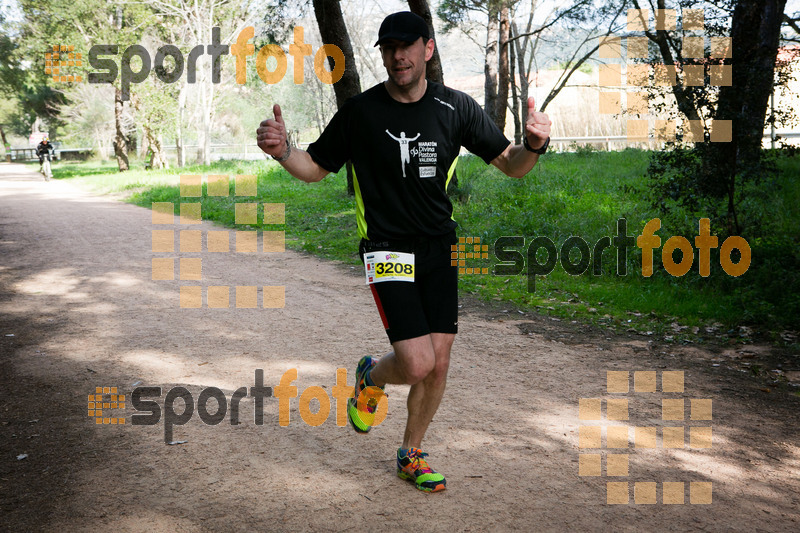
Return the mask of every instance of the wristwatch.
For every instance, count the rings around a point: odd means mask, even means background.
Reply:
[[[523,136],[523,145],[525,149],[533,153],[541,155],[546,152],[550,142],[550,137],[547,138],[543,146],[538,149],[533,149],[530,145],[527,140],[527,136]]]
[[[284,162],[289,159],[289,158],[291,154],[291,146],[289,143],[288,138],[286,141],[286,152],[280,157],[271,156],[274,160],[280,163]]]

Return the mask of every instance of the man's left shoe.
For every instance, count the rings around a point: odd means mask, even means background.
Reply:
[[[417,448],[409,448],[404,456],[401,456],[401,449],[398,449],[397,456],[397,473],[398,477],[414,482],[417,489],[426,492],[438,492],[446,489],[446,481],[444,476],[430,468],[425,459],[428,454],[423,452]]]
[[[373,424],[376,410],[381,397],[385,395],[383,391],[385,387],[369,386],[366,383],[366,373],[377,363],[376,359],[370,356],[366,356],[361,358],[357,365],[354,392],[354,396],[348,400],[348,419],[356,432],[365,434],[369,432]],[[362,395],[361,403],[359,406],[359,400]]]

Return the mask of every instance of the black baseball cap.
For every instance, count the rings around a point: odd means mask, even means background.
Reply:
[[[420,16],[408,11],[402,11],[387,16],[383,21],[380,27],[378,40],[375,44],[376,47],[383,42],[390,39],[394,39],[406,42],[414,42],[421,36],[426,43],[429,38],[429,33],[427,23]]]

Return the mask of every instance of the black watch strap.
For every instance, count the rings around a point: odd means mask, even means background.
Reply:
[[[540,149],[535,149],[531,147],[527,140],[527,136],[523,136],[523,145],[525,149],[531,152],[541,155],[545,153],[550,143],[550,137],[547,138],[544,145]]]

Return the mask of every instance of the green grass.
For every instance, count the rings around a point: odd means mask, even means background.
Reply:
[[[475,158],[467,158],[459,167],[462,180],[455,215],[461,226],[461,235],[481,237],[482,242],[492,243],[502,235],[525,237],[525,247],[518,248],[524,255],[532,238],[542,236],[550,238],[558,251],[566,239],[573,235],[582,237],[591,249],[600,237],[616,235],[617,218],[627,219],[628,235],[638,235],[648,220],[661,217],[647,202],[647,151],[626,150],[621,152],[554,154],[542,159],[533,172],[522,181],[510,180]],[[697,256],[691,273],[677,279],[660,268],[660,250],[655,250],[656,273],[647,279],[641,275],[641,251],[635,247],[629,250],[626,277],[615,275],[615,250],[603,253],[603,275],[584,274],[579,276],[568,275],[558,263],[552,273],[544,277],[536,276],[534,293],[529,292],[526,277],[462,276],[462,288],[480,297],[511,301],[523,308],[538,307],[556,316],[616,324],[659,333],[674,321],[691,326],[721,322],[726,330],[745,323],[782,327],[791,325],[797,314],[780,315],[780,307],[759,299],[758,291],[731,290],[731,284],[747,285],[748,272],[740,280],[730,281],[719,264],[718,255],[712,253],[710,278],[697,276]],[[785,203],[783,218],[796,221],[797,204]],[[659,233],[663,243],[675,232],[663,225]],[[538,261],[545,262],[545,252],[539,251]],[[721,229],[712,227],[712,234]]]
[[[535,277],[535,290],[529,293],[527,276],[461,275],[460,290],[483,300],[496,300],[559,317],[674,336],[670,325],[705,326],[719,322],[723,333],[745,323],[770,331],[796,327],[800,309],[798,272],[794,271],[800,227],[800,184],[792,177],[800,174],[800,157],[779,159],[781,178],[769,197],[774,215],[772,225],[782,238],[761,246],[761,240],[752,241],[753,257],[751,268],[742,278],[731,278],[721,268],[717,254],[712,251],[710,278],[698,276],[696,254],[692,271],[677,279],[661,268],[661,250],[654,250],[655,275],[646,278],[641,275],[641,252],[635,245],[628,251],[626,276],[616,276],[616,250],[607,250],[602,257],[602,274],[571,276],[558,263],[550,275]],[[626,218],[628,236],[638,236],[647,221],[658,216],[647,200],[649,184],[647,177],[648,151],[628,150],[618,152],[549,153],[524,180],[510,179],[473,156],[463,157],[458,166],[459,188],[453,192],[454,218],[460,223],[459,236],[480,238],[491,247],[500,236],[523,236],[525,245],[517,249],[524,255],[533,237],[544,236],[552,239],[558,251],[569,235],[581,236],[592,249],[599,238],[616,235],[617,219]],[[129,192],[129,202],[148,207],[154,202],[174,202],[177,215],[181,199],[177,185],[180,174],[255,174],[258,179],[258,203],[285,203],[286,224],[262,226],[268,230],[285,229],[288,247],[351,264],[358,264],[354,200],[346,195],[344,171],[311,185],[299,182],[274,163],[228,161],[178,170],[145,172],[138,163],[129,173],[117,173],[113,164],[87,163],[58,164],[55,169],[57,179],[66,179],[98,192]],[[203,218],[234,228],[234,202],[256,202],[252,197],[235,197],[232,179],[229,197],[207,197],[201,198]],[[497,260],[471,259],[466,266],[492,268]],[[677,230],[664,226],[657,233],[664,243]],[[544,251],[536,257],[544,263]],[[720,231],[712,225],[712,235]]]
[[[338,175],[329,177],[319,183],[307,184],[294,179],[273,162],[220,161],[208,166],[197,165],[158,171],[145,171],[141,163],[133,161],[130,172],[118,173],[114,162],[62,163],[55,167],[55,179],[69,179],[71,183],[98,193],[111,193],[128,192],[127,201],[149,208],[153,202],[173,202],[178,215],[181,201],[190,202],[201,201],[202,217],[228,227],[286,230],[287,246],[293,249],[307,251],[326,258],[360,264],[357,255],[357,237],[353,199],[346,194],[346,179],[343,171]],[[235,225],[233,204],[240,202],[259,202],[258,219],[262,221],[263,203],[284,203],[286,207],[286,223],[282,225]],[[181,174],[229,175],[229,197],[208,196],[205,182],[202,198],[181,198],[178,183]],[[256,175],[258,179],[258,197],[235,197],[235,186],[233,176],[238,174]]]

